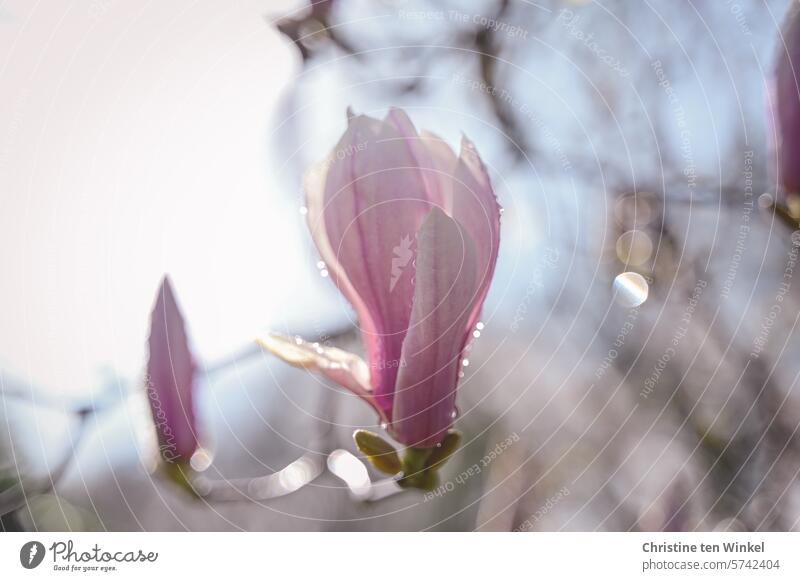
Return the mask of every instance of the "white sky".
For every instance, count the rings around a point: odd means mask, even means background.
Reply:
[[[98,0],[66,3],[9,2],[0,7],[0,368],[10,376],[58,391],[71,392],[96,387],[103,379],[103,369],[112,369],[131,380],[142,370],[149,312],[162,273],[170,272],[198,351],[210,362],[244,346],[260,328],[293,324],[308,303],[323,285],[313,285],[315,259],[304,242],[299,191],[281,192],[286,186],[268,165],[272,110],[301,63],[263,18],[282,3],[273,1],[211,2],[123,2]]]

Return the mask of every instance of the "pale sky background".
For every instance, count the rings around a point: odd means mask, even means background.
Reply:
[[[318,324],[303,320],[304,306],[334,299],[330,285],[308,284],[316,277],[315,258],[304,236],[300,191],[280,191],[279,168],[270,165],[271,113],[301,65],[298,58],[264,17],[290,9],[290,2],[245,0],[234,2],[123,2],[98,0],[83,2],[45,3],[22,1],[0,3],[0,299],[0,366],[5,376],[64,393],[83,392],[109,381],[108,369],[131,381],[142,372],[149,313],[161,275],[170,273],[198,351],[207,363],[244,347],[260,328]]]

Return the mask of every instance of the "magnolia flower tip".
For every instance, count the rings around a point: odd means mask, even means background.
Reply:
[[[148,354],[146,365],[146,390],[158,437],[160,454],[163,460],[168,462],[188,460],[198,446],[194,406],[196,363],[190,346],[183,316],[175,298],[169,279],[166,275],[162,280],[150,318],[150,330],[147,342]]]

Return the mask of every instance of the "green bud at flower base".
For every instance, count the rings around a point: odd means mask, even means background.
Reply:
[[[404,488],[414,488],[426,491],[434,489],[439,482],[438,471],[458,448],[461,438],[460,433],[455,430],[450,430],[438,446],[430,448],[416,448],[410,447],[403,450],[402,461],[395,447],[376,434],[365,430],[357,430],[354,434],[354,440],[359,450],[375,468],[384,473],[392,476],[396,476],[398,485]]]
[[[365,430],[357,430],[353,436],[358,448],[367,458],[370,463],[378,470],[384,473],[392,476],[398,474],[402,469],[402,464],[395,448],[375,433]]]

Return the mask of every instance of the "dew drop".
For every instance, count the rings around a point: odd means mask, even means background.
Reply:
[[[614,279],[613,288],[617,303],[626,308],[631,308],[639,306],[645,302],[648,297],[649,289],[648,283],[640,274],[633,272],[625,272],[620,274]]]
[[[382,430],[386,430],[388,429],[388,425],[386,422],[382,422],[381,424],[380,422],[380,427]]]
[[[481,334],[480,331],[477,330],[473,332],[473,337],[475,338],[479,338]]]
[[[462,364],[465,367],[469,366],[469,359],[465,359],[467,358],[463,359]]]
[[[323,269],[320,271],[320,275],[323,277],[327,277],[329,274],[327,269]]]
[[[758,199],[758,203],[759,207],[763,209],[767,209],[771,207],[773,203],[773,197],[768,193],[762,193]]]
[[[479,330],[483,330],[485,327],[484,323],[483,322],[479,322],[476,324],[476,328]]]
[[[317,268],[320,269],[324,269],[326,266],[325,262],[320,260],[320,261],[317,262]]]
[[[451,412],[451,419],[456,419],[458,416],[458,411],[459,410],[455,409]]]
[[[304,206],[301,206],[299,209],[300,214],[302,215],[306,215],[308,212],[308,208]]]

